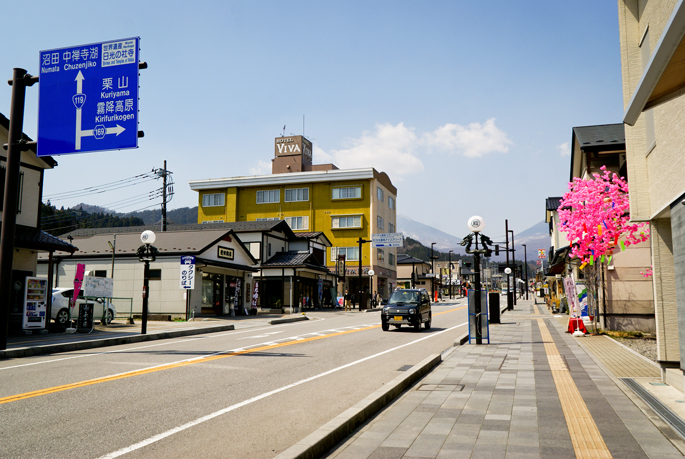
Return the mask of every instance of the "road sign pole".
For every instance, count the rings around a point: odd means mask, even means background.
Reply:
[[[9,321],[9,316],[12,288],[12,276],[18,192],[20,170],[21,152],[26,149],[26,143],[22,142],[23,130],[23,122],[26,87],[32,85],[38,81],[38,77],[32,77],[22,68],[14,68],[13,73],[13,79],[8,83],[12,85],[12,90],[8,139],[8,151],[4,195],[4,201],[2,227],[0,238],[0,350],[6,350]]]

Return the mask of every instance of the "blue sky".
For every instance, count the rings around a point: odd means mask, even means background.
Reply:
[[[0,49],[3,79],[11,79],[13,66],[38,73],[39,51],[137,36],[141,37],[141,57],[150,67],[140,73],[140,129],[146,132],[137,149],[54,157],[60,165],[45,175],[45,196],[128,178],[161,166],[166,158],[176,184],[171,209],[197,205],[197,194],[189,189],[188,180],[269,173],[274,140],[286,125],[286,134],[303,134],[314,142],[314,163],[333,162],[342,168],[371,166],[388,173],[398,189],[397,210],[401,214],[460,237],[468,233],[466,222],[471,215],[482,215],[488,235],[504,234],[504,218],[517,233],[544,219],[544,198],[564,194],[569,177],[569,148],[573,126],[619,123],[623,113],[617,8],[615,2],[593,1],[375,1],[270,1],[248,2],[218,1],[24,1],[3,5],[5,46]],[[155,182],[99,195],[52,202],[65,207],[81,202],[103,205],[136,195],[145,195],[159,185]],[[38,88],[28,88],[24,132],[36,138]],[[9,116],[11,87],[0,90],[0,112]],[[132,211],[152,203],[113,210]]]

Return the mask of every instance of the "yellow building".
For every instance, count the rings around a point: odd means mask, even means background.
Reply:
[[[303,136],[277,137],[271,175],[194,180],[190,181],[191,189],[198,192],[198,223],[268,220],[272,219],[285,220],[295,232],[323,232],[332,244],[326,255],[326,264],[332,272],[336,272],[336,261],[339,255],[346,255],[345,283],[340,285],[339,293],[346,291],[357,294],[360,290],[359,277],[359,238],[369,242],[373,234],[396,233],[396,190],[387,174],[368,168],[342,170],[331,164],[311,165],[311,143]],[[371,285],[373,292],[387,298],[397,282],[395,248],[373,248],[370,242],[361,244],[361,291],[368,292]],[[369,278],[369,270],[374,271],[373,280]]]

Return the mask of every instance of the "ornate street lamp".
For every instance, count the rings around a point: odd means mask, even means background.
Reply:
[[[481,289],[480,266],[480,256],[481,254],[487,257],[491,257],[492,251],[489,247],[493,244],[490,238],[481,233],[484,228],[484,223],[482,217],[478,216],[472,216],[468,222],[468,228],[473,232],[462,239],[461,245],[466,247],[466,253],[474,255],[474,304],[475,326],[476,344],[482,344],[482,332],[481,325],[482,321],[481,314]],[[483,249],[478,248],[479,238]],[[475,242],[475,250],[471,250],[471,246]]]
[[[142,308],[142,323],[141,334],[146,334],[148,310],[149,284],[149,263],[155,261],[158,253],[158,249],[152,245],[156,239],[155,232],[146,229],[141,235],[141,241],[144,243],[137,249],[136,254],[141,262],[144,262],[144,278]]]

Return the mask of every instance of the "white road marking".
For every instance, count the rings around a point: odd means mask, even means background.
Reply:
[[[259,395],[199,418],[177,427],[144,440],[101,457],[100,459],[112,459],[140,449],[195,426],[230,412],[276,394],[334,373],[372,359],[414,344],[466,325],[468,323],[464,323],[454,327],[437,332],[416,340],[358,360],[327,371],[319,374],[273,390]]]

